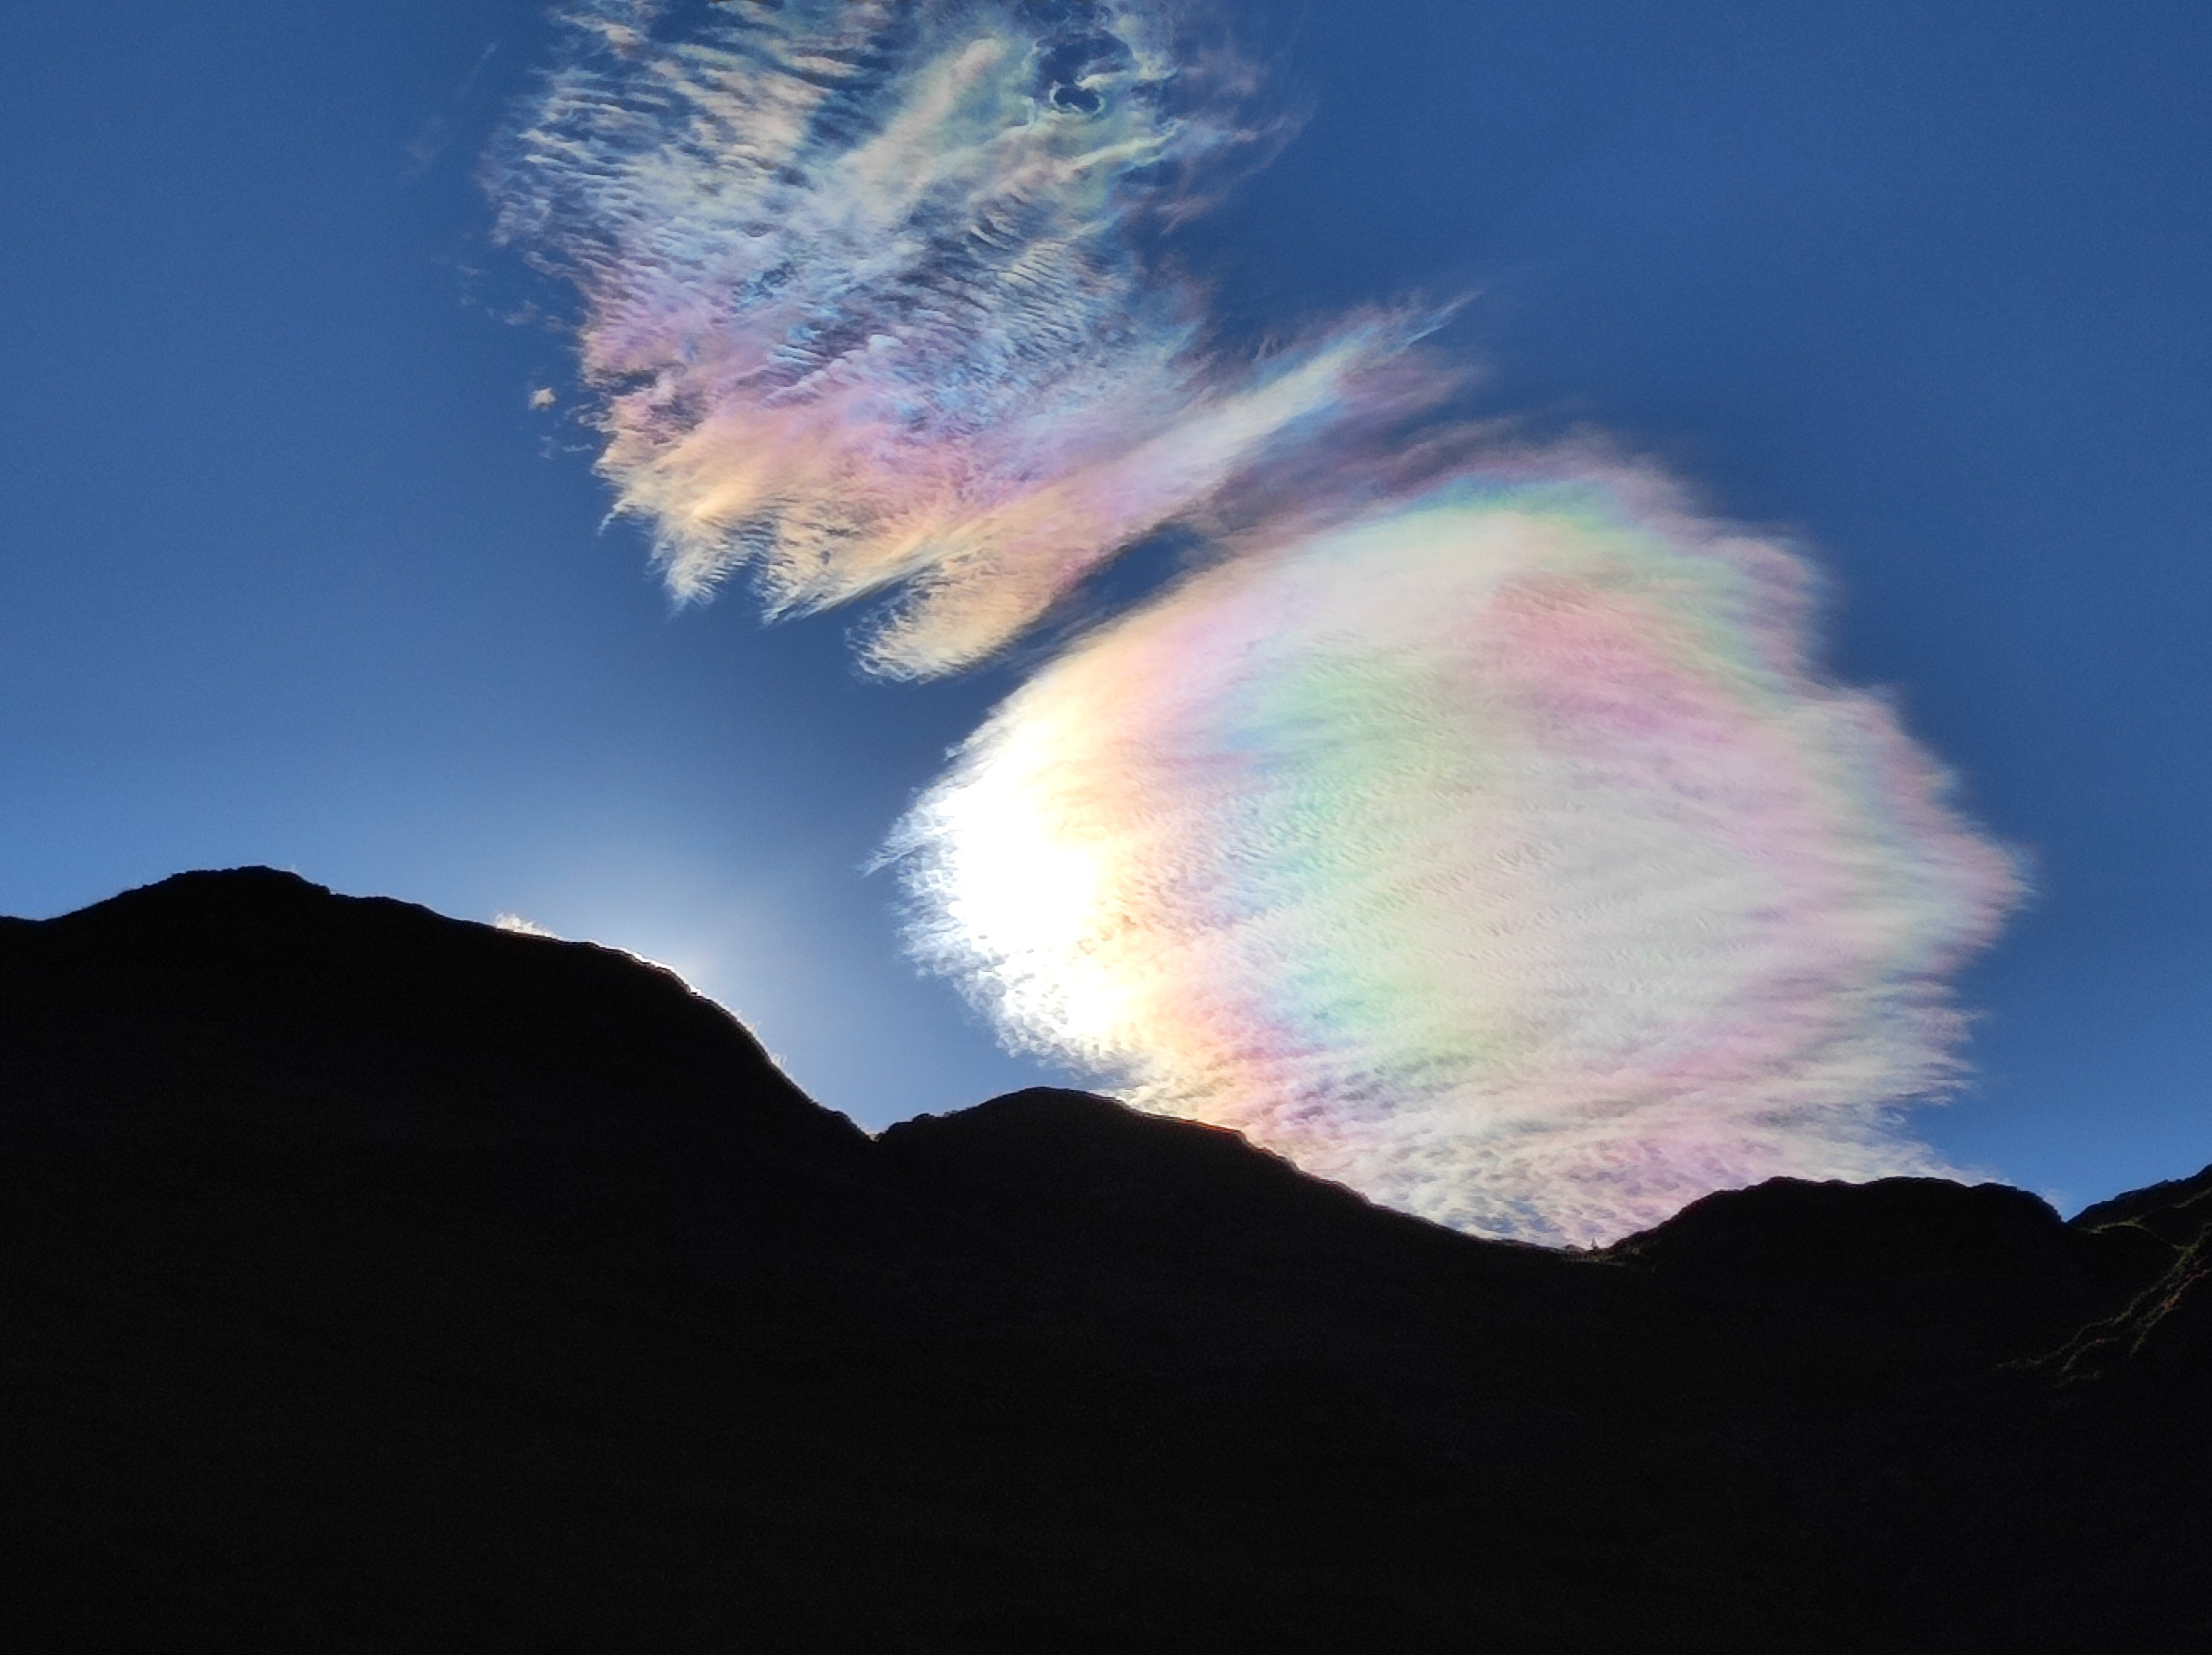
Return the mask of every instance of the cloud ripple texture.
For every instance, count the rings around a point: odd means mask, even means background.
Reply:
[[[1811,664],[1812,572],[1790,549],[1698,517],[1665,480],[1592,449],[1506,453],[1422,423],[1443,375],[1413,360],[1413,322],[1358,317],[1254,363],[1208,350],[1199,298],[1139,255],[1146,227],[1198,209],[1224,165],[1266,144],[1233,63],[1194,54],[1153,6],[1076,3],[803,3],[726,9],[681,40],[660,38],[651,8],[606,5],[574,18],[586,41],[495,162],[507,228],[578,282],[618,507],[647,520],[672,589],[693,596],[745,569],[777,612],[890,596],[862,648],[878,671],[927,676],[988,658],[1070,598],[1091,571],[1164,524],[1207,532],[1215,561],[1079,637],[996,710],[894,834],[921,958],[959,979],[1012,1044],[1074,1065],[1146,1107],[1223,1123],[1379,1200],[1477,1232],[1588,1243],[1655,1222],[1701,1193],[1778,1173],[1843,1178],[1942,1170],[1899,1113],[1956,1084],[1963,1026],[1946,980],[2018,900],[2014,864],[1949,808],[1946,779],[1879,697],[1827,682]]]
[[[623,512],[645,519],[672,590],[690,598],[748,569],[772,612],[805,612],[896,590],[864,645],[869,665],[890,676],[927,676],[975,664],[1006,645],[1115,553],[1247,475],[1286,439],[1339,416],[1360,373],[1404,344],[1407,325],[1380,318],[1351,324],[1234,373],[1199,349],[1200,306],[1185,285],[1148,270],[1135,246],[1146,229],[1195,211],[1224,167],[1268,142],[1272,128],[1237,119],[1242,71],[1178,58],[1161,8],[1085,3],[915,3],[911,0],[722,7],[691,39],[657,39],[654,6],[607,4],[570,17],[588,47],[560,72],[493,162],[503,233],[574,278],[585,294],[584,372],[604,393],[602,466]]]

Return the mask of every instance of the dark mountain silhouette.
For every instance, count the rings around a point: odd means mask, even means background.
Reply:
[[[52,922],[0,924],[0,1636],[21,1650],[1133,1652],[2186,1652],[2211,1646],[2212,1170],[2092,1207],[2070,1224],[2021,1191],[1904,1179],[1858,1186],[1782,1181],[1703,1199],[1653,1231],[1586,1254],[1476,1240],[1382,1210],[1213,1128],[1143,1117],[1085,1094],[1034,1090],[869,1137],[799,1093],[742,1028],[671,975],[609,949],[502,932],[257,870],[183,876]]]

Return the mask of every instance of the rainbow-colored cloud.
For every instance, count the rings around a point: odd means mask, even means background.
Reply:
[[[1363,318],[1235,372],[1197,348],[1202,308],[1189,288],[1148,270],[1131,244],[1139,227],[1194,211],[1213,169],[1267,134],[1234,118],[1237,77],[1176,60],[1164,6],[836,0],[740,9],[682,42],[653,38],[654,6],[609,3],[574,15],[594,50],[559,74],[494,165],[503,231],[573,275],[588,306],[581,338],[586,377],[605,392],[603,469],[623,511],[649,521],[671,589],[690,598],[749,568],[771,612],[815,610],[896,587],[903,594],[865,642],[869,664],[891,676],[927,676],[975,664],[1005,646],[1129,542],[1200,506],[1287,439],[1340,417],[1362,372],[1401,349],[1419,324]]]
[[[1147,1106],[1220,1121],[1382,1200],[1478,1231],[1589,1241],[1639,1227],[1706,1191],[1779,1173],[1854,1177],[1936,1167],[1897,1113],[1954,1080],[1962,1027],[1945,982],[2018,897],[2014,863],[1947,807],[1944,779],[1881,698],[1827,682],[1808,665],[1811,572],[1792,551],[1698,518],[1662,478],[1589,450],[1511,455],[1425,419],[1448,376],[1414,349],[1418,318],[1362,316],[1253,363],[1208,349],[1200,297],[1139,254],[1140,231],[1202,205],[1206,170],[1266,135],[1237,112],[1249,88],[1225,60],[1194,58],[1152,0],[801,0],[730,13],[689,39],[660,39],[655,7],[607,0],[576,15],[590,50],[556,76],[496,165],[506,228],[574,276],[619,507],[648,519],[672,589],[690,597],[748,567],[776,612],[897,593],[862,644],[877,670],[924,676],[984,659],[1066,601],[1089,573],[1167,523],[1209,536],[1214,563],[1079,638],[997,710],[895,834],[922,959],[960,978],[1013,1042],[1079,1064]]]
[[[1699,1193],[1779,1173],[1857,1177],[1934,1169],[1930,1155],[1894,1131],[1893,1106],[1951,1080],[1960,1028],[1944,974],[1990,933],[2016,892],[2012,864],[1944,807],[1944,781],[1877,698],[1821,682],[1804,662],[1807,569],[1787,552],[1688,517],[1654,479],[1584,464],[1570,481],[1512,484],[1474,478],[1203,574],[1069,650],[1002,705],[900,830],[927,959],[961,977],[1015,1042],[1115,1078],[1146,1106],[1223,1123],[1382,1200],[1475,1231],[1590,1241],[1655,1222]]]

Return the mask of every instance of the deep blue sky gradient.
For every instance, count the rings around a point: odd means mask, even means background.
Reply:
[[[0,911],[49,915],[185,867],[260,861],[479,918],[506,910],[667,960],[747,1016],[816,1094],[872,1126],[1036,1078],[899,956],[888,879],[860,873],[890,821],[1012,678],[1009,668],[923,688],[864,683],[847,663],[842,616],[763,628],[741,597],[672,611],[631,526],[606,527],[554,289],[491,244],[476,161],[550,50],[538,5],[463,0],[325,8],[245,0],[193,8],[126,1],[94,14],[16,8],[0,134]],[[1844,677],[1890,686],[1982,821],[2033,856],[2038,897],[1966,981],[1982,1082],[1918,1127],[1948,1154],[2074,1204],[2212,1161],[2212,8],[2160,3],[1379,0],[1365,7],[1255,8],[1244,31],[1312,115],[1297,142],[1176,248],[1252,334],[1362,302],[1478,291],[1444,343],[1486,367],[1476,403],[1546,432],[1594,424],[1685,474],[1717,510],[1803,537],[1833,578],[1832,663]]]

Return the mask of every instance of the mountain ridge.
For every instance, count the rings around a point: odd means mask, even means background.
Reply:
[[[1856,1186],[1782,1180],[1705,1197],[1654,1229],[1587,1254],[1474,1239],[1376,1207],[1221,1131],[1043,1088],[866,1134],[790,1083],[741,1025],[666,973],[612,950],[499,931],[254,870],[185,875],[53,920],[0,922],[0,1457],[13,1485],[0,1531],[17,1585],[0,1603],[19,1646],[106,1648],[177,1641],[191,1627],[238,1647],[996,1650],[1746,1649],[2191,1648],[2212,1603],[2204,1562],[2207,1171],[2059,1218],[2024,1191],[1901,1179]]]

